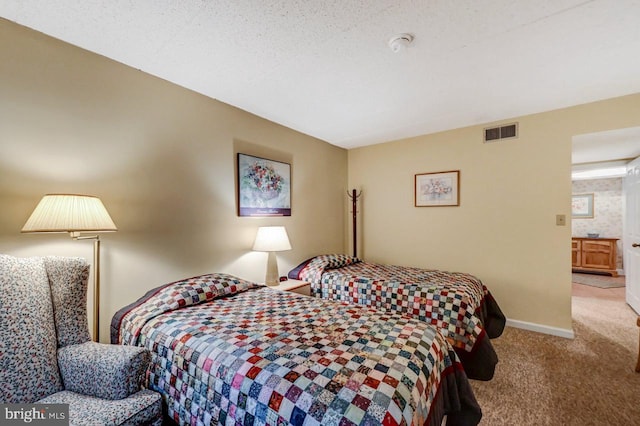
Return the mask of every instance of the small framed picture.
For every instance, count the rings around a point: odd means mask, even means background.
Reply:
[[[572,195],[572,205],[571,210],[572,214],[572,218],[594,218],[594,193],[588,194],[576,194]]]
[[[459,187],[459,182],[460,170],[456,171],[450,171],[431,173],[416,174],[414,186],[415,196],[415,207],[442,206],[460,206]]]
[[[238,216],[291,216],[291,168],[290,164],[244,154],[238,153]]]

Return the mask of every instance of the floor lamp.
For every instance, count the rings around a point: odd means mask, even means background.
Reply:
[[[93,265],[93,290],[94,294],[93,311],[93,341],[99,341],[99,316],[100,294],[100,240],[98,235],[82,235],[83,233],[110,232],[118,230],[100,199],[94,196],[69,194],[48,194],[43,197],[21,230],[24,233],[55,233],[68,232],[74,240],[94,240]]]

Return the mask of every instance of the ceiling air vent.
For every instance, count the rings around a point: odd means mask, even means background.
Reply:
[[[491,142],[496,141],[502,139],[513,138],[517,138],[518,134],[518,123],[509,124],[497,127],[487,128],[484,129],[484,142]]]

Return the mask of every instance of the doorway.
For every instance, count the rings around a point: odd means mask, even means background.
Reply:
[[[601,275],[593,275],[593,279],[584,274],[574,275],[572,282],[572,295],[626,301],[624,252],[625,248],[625,228],[626,192],[624,183],[627,172],[627,164],[640,155],[640,127],[634,127],[574,136],[572,142],[572,195],[578,204],[572,205],[572,210],[582,208],[576,215],[572,215],[572,237],[594,238],[592,246],[596,246],[601,243],[589,256],[599,257],[596,266],[585,261],[587,272],[593,267],[596,273],[598,268],[613,270],[621,277],[609,277]],[[611,260],[609,266],[602,266],[606,259],[604,239],[615,240],[615,259]],[[576,262],[576,247],[581,243],[574,241],[573,266]],[[590,205],[585,204],[585,200],[590,202]]]

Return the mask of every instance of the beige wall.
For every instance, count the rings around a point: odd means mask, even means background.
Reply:
[[[477,275],[492,291],[509,319],[566,330],[571,330],[570,265],[571,139],[573,135],[640,125],[640,94],[570,108],[512,119],[520,123],[519,139],[482,144],[482,125],[355,149],[349,151],[349,188],[362,189],[360,256],[372,261],[467,272]],[[414,174],[444,171],[461,170],[460,207],[414,207]],[[555,226],[556,214],[566,215],[567,226]]]
[[[100,196],[120,230],[116,233],[102,235],[102,285],[101,340],[107,340],[109,322],[114,312],[155,286],[178,279],[220,270],[259,282],[265,278],[266,254],[250,251],[258,225],[286,225],[294,250],[278,254],[281,275],[306,257],[325,251],[344,251],[344,219],[347,166],[346,151],[101,57],[0,19],[0,226],[0,252],[15,255],[66,255],[92,258],[92,243],[72,240],[65,234],[23,235],[19,231],[42,196],[47,193],[86,193]],[[236,216],[235,169],[237,151],[292,163],[292,216],[284,218],[240,218]]]

